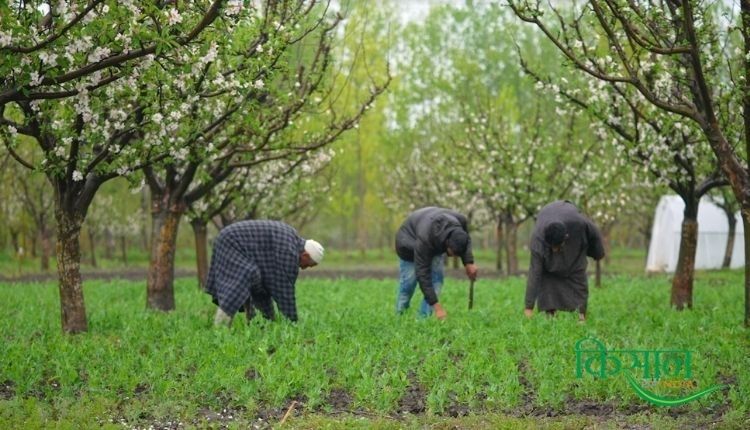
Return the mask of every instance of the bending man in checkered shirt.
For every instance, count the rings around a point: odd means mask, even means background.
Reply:
[[[215,241],[210,267],[206,283],[206,292],[213,297],[213,301],[218,307],[214,321],[215,325],[230,325],[235,314],[239,311],[245,311],[249,320],[254,317],[257,308],[266,319],[274,319],[275,315],[273,302],[275,302],[281,314],[292,321],[297,321],[297,314],[295,296],[295,284],[300,268],[305,269],[316,265],[322,261],[325,249],[316,241],[302,239],[294,228],[282,222],[262,220],[252,220],[234,223],[222,229]]]

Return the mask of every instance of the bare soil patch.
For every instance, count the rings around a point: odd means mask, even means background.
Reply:
[[[9,379],[7,379],[0,384],[0,400],[9,400],[15,396],[15,382]]]

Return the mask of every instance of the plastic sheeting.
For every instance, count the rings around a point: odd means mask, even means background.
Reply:
[[[675,195],[662,196],[656,209],[647,259],[646,270],[650,272],[674,272],[676,268],[681,240],[681,227],[683,219],[684,203],[680,197]],[[698,240],[696,258],[696,269],[708,269],[721,268],[725,253],[728,234],[728,223],[726,215],[723,210],[706,198],[702,198],[699,204],[698,217]],[[734,244],[730,268],[744,267],[744,248],[743,225],[738,211],[734,216],[737,221]]]

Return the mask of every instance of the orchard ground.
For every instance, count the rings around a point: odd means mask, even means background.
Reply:
[[[449,313],[446,322],[417,318],[418,292],[408,315],[397,317],[393,311],[396,286],[394,261],[374,255],[331,255],[326,270],[342,269],[323,279],[317,269],[306,270],[298,285],[299,323],[254,321],[247,325],[241,314],[230,330],[210,326],[215,308],[191,276],[176,280],[177,311],[166,314],[145,310],[145,279],[96,279],[92,274],[84,285],[90,332],[72,337],[60,332],[59,298],[55,281],[0,283],[0,298],[4,311],[0,317],[0,428],[271,428],[707,428],[746,428],[750,427],[750,340],[742,325],[743,275],[740,271],[697,272],[693,311],[677,312],[669,309],[669,277],[639,275],[643,253],[617,259],[606,269],[602,289],[591,288],[589,321],[581,326],[573,315],[522,317],[524,278],[491,276],[491,255],[478,255],[486,276],[475,284],[475,309],[467,310],[468,283],[458,270],[451,270],[441,300]],[[603,379],[576,376],[575,342],[588,336],[596,337],[610,349],[691,350],[693,380],[699,389],[722,383],[726,388],[680,407],[657,407],[640,400],[622,375]],[[663,396],[684,396],[695,388],[655,384],[650,389]],[[363,269],[382,270],[381,279],[370,278]]]

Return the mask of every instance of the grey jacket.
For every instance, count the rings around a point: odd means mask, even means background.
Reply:
[[[432,285],[431,264],[433,258],[446,252],[446,240],[452,231],[459,228],[468,234],[468,221],[465,216],[453,210],[436,207],[425,207],[412,212],[401,226],[396,235],[396,251],[399,257],[403,260],[415,263],[416,276],[421,290],[428,304],[433,305],[439,301]],[[474,262],[471,246],[470,238],[465,253],[460,256],[464,265],[470,264]]]

